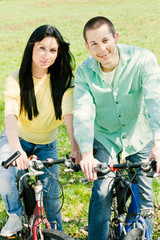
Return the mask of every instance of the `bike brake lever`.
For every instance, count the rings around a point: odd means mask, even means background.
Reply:
[[[98,177],[103,176],[109,173],[111,170],[108,166],[106,167],[105,168],[102,164],[98,164],[95,168],[96,171],[97,169],[97,175]]]
[[[43,163],[39,160],[33,159],[31,159],[33,160],[29,162],[30,166],[29,165],[30,172],[28,172],[28,175],[31,176],[38,176],[44,174],[44,173],[45,172],[41,171],[44,167]]]
[[[147,173],[147,177],[154,177],[154,176],[156,173],[156,163],[157,163],[155,159],[152,159],[149,165],[150,167],[150,168]],[[143,165],[142,164],[142,166],[143,166]]]
[[[44,167],[43,163],[39,160],[33,159],[33,160],[29,162],[30,166],[30,168],[31,168],[38,171],[43,169]]]
[[[75,160],[76,159],[71,159],[69,155],[69,153],[67,153],[66,156],[65,166],[69,168],[70,169],[71,169],[76,172],[81,171],[81,169],[80,165],[76,165],[74,164]]]

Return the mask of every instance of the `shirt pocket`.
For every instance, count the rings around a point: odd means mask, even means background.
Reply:
[[[120,125],[119,119],[118,119],[116,110],[115,106],[115,102],[113,94],[113,92],[109,91],[111,92],[105,92],[99,96],[96,100],[95,104],[96,106],[96,122],[99,126],[103,128],[109,133],[117,131],[119,129]]]
[[[127,94],[122,95],[120,99],[121,104],[122,108],[122,112],[125,116],[126,120],[129,122],[136,118],[137,118],[141,111],[143,104],[143,98],[141,89],[137,90],[139,91],[129,93]]]

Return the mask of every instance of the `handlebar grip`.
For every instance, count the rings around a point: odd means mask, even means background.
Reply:
[[[45,160],[41,160],[41,161],[45,167],[49,168],[50,167],[53,165],[58,164],[64,163],[65,161],[65,159],[54,159],[48,158]]]
[[[80,165],[73,165],[73,169],[76,173],[77,172],[81,171],[81,169]]]
[[[2,162],[1,164],[3,168],[4,167],[6,170],[12,163],[13,162],[21,155],[20,151],[16,151],[13,155],[10,156],[7,160]]]
[[[118,169],[133,168],[137,168],[141,167],[142,163],[140,162],[132,163],[128,161],[124,162],[126,163],[119,164],[115,164],[112,166],[115,170],[115,168]]]

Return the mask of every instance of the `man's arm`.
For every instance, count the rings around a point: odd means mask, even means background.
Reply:
[[[82,70],[79,69],[76,74],[75,78],[74,97],[74,106],[73,117],[74,135],[77,142],[80,148],[80,150],[82,154],[82,159],[80,163],[82,170],[86,175],[89,181],[93,181],[98,178],[97,177],[96,171],[94,169],[98,162],[95,158],[94,160],[93,151],[94,131],[95,111],[95,107],[93,97],[90,91],[89,87],[84,78]]]
[[[157,173],[160,173],[160,67],[159,67],[155,56],[154,56],[150,51],[147,57],[146,55],[146,59],[142,73],[142,81],[143,93],[146,107],[147,107],[150,125],[153,135],[153,147],[151,152],[148,158],[148,160],[155,159],[157,162]]]

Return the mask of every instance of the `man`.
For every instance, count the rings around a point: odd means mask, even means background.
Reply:
[[[99,161],[106,164],[117,159],[118,152],[122,152],[122,158],[126,158],[133,162],[154,158],[157,162],[157,172],[160,173],[160,70],[155,57],[151,51],[134,46],[122,45],[117,45],[119,37],[111,21],[104,17],[99,16],[89,20],[84,27],[84,32],[85,45],[92,56],[86,59],[78,69],[75,76],[74,105],[74,134],[82,154],[82,159],[80,163],[82,170],[90,181],[94,181],[89,210],[89,240],[104,240],[108,239],[108,235],[111,205],[108,191],[109,179],[101,180],[96,180],[97,176],[94,168]],[[152,218],[150,218],[153,211],[152,186],[152,179],[140,175],[138,178],[140,197],[140,203],[141,211],[145,211],[148,217],[145,219],[152,236]],[[95,156],[93,156],[93,150],[94,146],[97,150]]]

